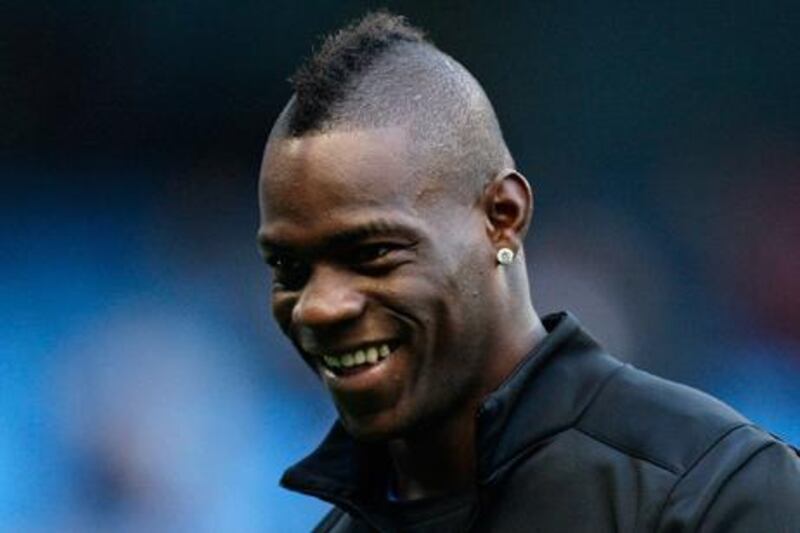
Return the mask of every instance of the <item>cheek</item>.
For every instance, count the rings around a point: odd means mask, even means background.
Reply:
[[[384,299],[380,304],[402,318],[410,327],[415,340],[416,348],[423,353],[438,353],[457,341],[458,334],[464,329],[464,301],[457,281],[437,267],[429,269],[415,269],[387,286],[381,294]]]
[[[425,273],[418,269],[407,269],[401,274],[395,274],[389,279],[375,280],[365,292],[370,300],[374,303],[373,312],[367,314],[378,321],[385,320],[392,322],[401,329],[395,333],[406,336],[416,330],[427,327],[430,315],[431,300],[430,296],[432,292],[430,280]]]
[[[480,262],[482,254],[467,246],[456,246],[446,250],[442,249],[426,254],[416,263],[405,268],[388,279],[376,280],[373,295],[381,305],[395,310],[404,315],[408,315],[427,329],[444,327],[458,329],[464,315],[469,315],[475,305],[480,304],[482,289],[480,283],[487,275],[487,265]]]
[[[492,249],[486,250],[477,247],[470,249],[459,266],[455,276],[459,283],[460,292],[463,298],[467,301],[477,303],[481,302],[486,295],[488,282],[493,274],[495,267],[495,259],[492,255]]]
[[[493,265],[495,253],[487,234],[484,220],[482,214],[474,210],[462,211],[455,212],[453,217],[436,224],[438,230],[435,242],[439,242],[434,251],[436,257],[431,259],[437,263],[442,270],[442,274],[460,286],[467,285],[477,278],[486,273],[487,266]]]

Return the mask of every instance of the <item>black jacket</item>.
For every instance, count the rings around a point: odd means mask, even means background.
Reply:
[[[478,486],[474,492],[436,500],[393,502],[387,498],[387,460],[381,447],[358,444],[337,423],[317,451],[284,473],[283,486],[327,500],[337,507],[322,520],[316,530],[329,532],[406,531],[573,532],[767,532],[800,533],[800,460],[797,451],[760,429],[722,403],[694,389],[654,377],[614,359],[586,334],[571,315],[563,313],[544,318],[549,335],[483,404],[478,416]]]

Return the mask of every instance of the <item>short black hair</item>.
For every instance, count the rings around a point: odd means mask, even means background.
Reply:
[[[427,42],[423,31],[410,25],[405,18],[385,11],[376,11],[328,36],[324,41],[320,49],[289,78],[295,94],[297,105],[291,119],[290,128],[294,136],[298,136],[319,126],[328,116],[331,106],[345,98],[348,83],[370,66],[378,57],[399,43],[420,43]]]
[[[423,31],[410,25],[404,17],[379,10],[327,37],[320,49],[290,79],[294,89],[294,94],[273,128],[270,139],[311,135],[337,129],[366,129],[403,125],[411,134],[411,150],[420,172],[433,176],[449,176],[458,180],[458,187],[463,190],[465,181],[481,186],[503,169],[513,167],[513,161],[507,148],[491,103],[478,82],[461,64],[435,47],[425,36]]]

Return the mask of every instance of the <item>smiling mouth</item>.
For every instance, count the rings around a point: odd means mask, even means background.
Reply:
[[[392,355],[400,343],[394,342],[378,342],[364,345],[351,351],[344,352],[334,355],[319,355],[318,359],[323,367],[338,376],[344,376],[356,373],[370,368],[379,364]]]

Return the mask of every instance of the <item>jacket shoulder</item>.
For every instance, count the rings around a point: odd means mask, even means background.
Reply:
[[[726,438],[707,453],[692,470],[680,478],[665,503],[659,522],[663,531],[724,531],[733,533],[757,531],[800,531],[800,459],[796,450],[752,426],[746,426],[735,430],[736,438]]]
[[[609,381],[579,419],[576,428],[593,438],[637,458],[648,461],[679,475],[687,471],[713,446],[738,428],[750,425],[749,421],[726,404],[696,389],[660,378],[627,365]]]

